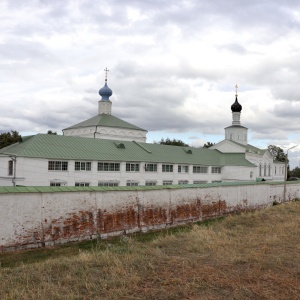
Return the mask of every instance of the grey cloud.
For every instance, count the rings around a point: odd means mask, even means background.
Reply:
[[[220,47],[220,49],[222,49],[230,51],[240,55],[243,55],[247,53],[248,51],[247,52],[246,48],[239,44],[226,44]]]
[[[288,117],[291,122],[290,118],[291,119],[297,119],[297,121],[299,120],[300,116],[300,102],[296,102],[286,101],[284,103],[278,104],[274,106],[274,113],[276,117],[284,118],[286,121]],[[298,129],[300,129],[300,125],[299,123]]]

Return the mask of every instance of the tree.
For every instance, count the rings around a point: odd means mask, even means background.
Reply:
[[[268,148],[268,149],[274,160],[281,161],[281,162],[285,162],[286,156],[286,155],[283,150],[283,149],[277,146],[273,145],[269,145]]]
[[[57,132],[53,132],[52,130],[48,130],[47,134],[57,135]]]
[[[203,147],[204,148],[209,148],[214,145],[216,144],[214,143],[208,142],[204,144]]]
[[[295,177],[300,178],[300,168],[298,167],[294,168],[293,170],[289,170],[289,174],[288,174],[289,176],[287,177]]]
[[[18,131],[13,131],[9,132],[5,132],[0,134],[0,148],[3,148],[12,144],[19,142],[21,138],[21,136]]]
[[[178,146],[182,146],[187,147],[190,146],[179,139],[178,140],[176,139],[170,140],[172,139],[166,138],[164,141],[164,138],[160,138],[162,139],[158,142],[154,141],[155,144],[171,145]]]

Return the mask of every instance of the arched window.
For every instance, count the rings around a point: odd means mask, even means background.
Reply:
[[[268,176],[271,176],[271,164],[269,164],[268,167]]]
[[[265,162],[264,167],[264,176],[267,176],[267,166]]]
[[[262,176],[262,166],[260,162],[259,167],[259,176]]]

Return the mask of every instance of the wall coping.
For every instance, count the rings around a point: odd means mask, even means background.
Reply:
[[[107,187],[99,187],[95,186],[83,187],[76,187],[66,186],[62,187],[38,186],[19,186],[13,187],[9,186],[5,187],[5,186],[0,187],[0,194],[17,193],[45,193],[68,192],[91,192],[120,191],[134,191],[157,190],[176,189],[205,188],[231,186],[256,185],[282,185],[285,183],[283,181],[273,182],[275,181],[269,182],[268,181],[260,182],[248,181],[250,182],[222,182],[199,184],[193,184],[171,185],[143,186],[129,186]],[[286,184],[291,184],[300,183],[300,179],[296,181],[287,181]]]

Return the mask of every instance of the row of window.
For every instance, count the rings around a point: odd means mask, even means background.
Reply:
[[[102,182],[98,182],[98,186],[105,187],[110,187],[119,186],[119,182],[117,181],[100,181]],[[126,184],[126,186],[139,186],[139,182],[137,181],[127,181]],[[145,186],[156,186],[158,182],[154,181],[146,181],[145,184]],[[77,182],[76,181],[75,186],[90,186],[90,183],[86,182]],[[172,185],[174,181],[170,180],[165,180],[161,183],[164,185]],[[60,182],[50,182],[50,186],[60,186],[63,184]],[[188,180],[179,180],[178,183],[178,185],[185,184],[189,184]],[[206,181],[201,181],[197,180],[192,182],[194,183],[192,184],[204,184],[208,182]],[[222,182],[220,181],[212,181],[215,182]]]
[[[266,164],[262,165],[260,162],[259,167],[259,176],[271,176],[271,164]],[[278,167],[278,171],[276,165],[274,169],[274,174],[277,175],[283,175],[284,173],[284,166]]]
[[[120,170],[120,163],[108,162],[98,162],[98,171],[119,172]],[[68,171],[68,161],[48,161],[48,170],[53,171]],[[75,161],[75,171],[91,171],[91,162],[81,162]],[[140,163],[126,163],[126,172],[140,172]],[[204,166],[193,166],[193,173],[208,173],[208,167]],[[157,164],[145,164],[145,172],[157,172]],[[170,164],[162,164],[162,172],[167,172],[172,173],[174,165]],[[178,165],[178,173],[189,173],[189,165]],[[221,167],[211,167],[211,173],[215,174],[216,173],[221,173]]]

